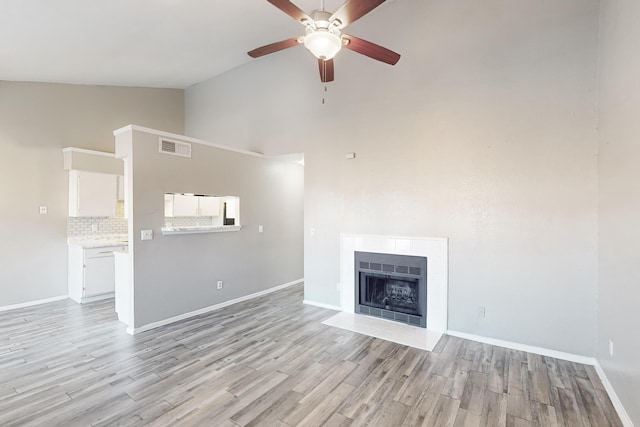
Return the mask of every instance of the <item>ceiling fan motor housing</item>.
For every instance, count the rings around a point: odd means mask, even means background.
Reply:
[[[307,26],[304,42],[305,47],[315,56],[319,59],[326,60],[332,59],[340,50],[342,46],[341,32],[337,26],[332,24],[329,20],[332,14],[322,10],[314,10],[311,15],[313,20],[312,24]]]

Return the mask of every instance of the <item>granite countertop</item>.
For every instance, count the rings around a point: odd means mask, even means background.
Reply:
[[[128,246],[128,235],[113,235],[91,236],[78,236],[68,237],[68,245],[76,245],[85,248],[98,248],[103,247],[124,246]]]

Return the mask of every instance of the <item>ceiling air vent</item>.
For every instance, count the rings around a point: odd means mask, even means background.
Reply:
[[[168,154],[185,157],[191,157],[191,146],[189,143],[174,141],[162,138],[160,138],[159,143],[159,151],[162,153]]]

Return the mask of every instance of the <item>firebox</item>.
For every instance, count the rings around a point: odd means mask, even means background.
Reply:
[[[426,328],[427,286],[427,257],[409,256],[355,251],[355,312]]]

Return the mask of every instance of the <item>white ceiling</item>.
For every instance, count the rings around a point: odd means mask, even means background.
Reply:
[[[304,34],[304,28],[294,20],[264,0],[11,0],[0,0],[0,80],[180,88],[185,88],[253,60],[245,52],[269,43]],[[295,0],[294,3],[306,12],[319,8],[320,0]],[[325,9],[335,11],[343,4],[344,0],[325,0]],[[388,1],[370,14],[381,14],[392,0]],[[383,32],[384,28],[373,28],[367,35]],[[366,25],[367,15],[355,25]]]

